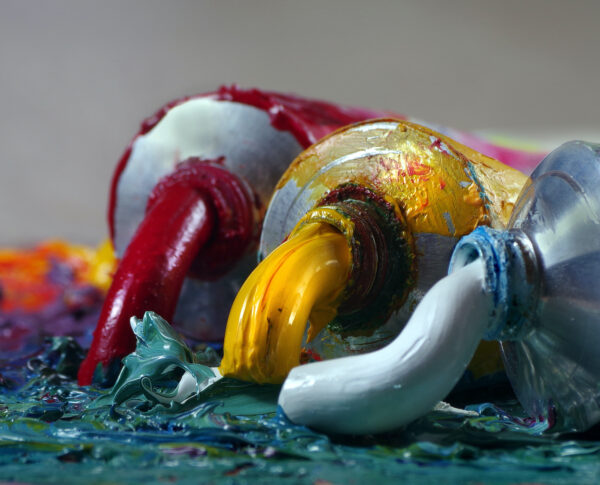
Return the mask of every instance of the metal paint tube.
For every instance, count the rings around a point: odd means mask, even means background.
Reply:
[[[376,322],[370,322],[365,315],[363,327],[345,331],[343,302],[337,319],[307,346],[308,351],[324,359],[375,350],[384,346],[399,334],[416,306],[428,289],[445,275],[450,255],[458,239],[482,224],[502,229],[507,222],[518,193],[527,180],[526,176],[422,126],[394,119],[383,119],[356,124],[338,131],[303,152],[288,169],[280,181],[268,208],[261,237],[260,254],[263,258],[275,249],[304,215],[324,204],[339,208],[348,200],[365,198],[357,192],[375,194],[367,202],[377,199],[379,209],[385,205],[394,213],[397,239],[403,241],[406,250],[401,254],[390,253],[390,259],[397,258],[403,260],[403,289],[379,306]]]
[[[571,141],[549,154],[533,173],[529,184],[523,189],[506,232],[481,227],[460,241],[453,254],[450,273],[428,293],[405,329],[391,345],[375,353],[296,368],[289,376],[280,395],[280,405],[295,422],[341,433],[364,433],[389,430],[407,423],[428,411],[434,402],[444,397],[458,378],[481,338],[501,340],[507,372],[519,400],[532,416],[549,424],[554,431],[584,431],[600,421],[600,396],[597,383],[600,373],[597,344],[600,333],[600,292],[597,283],[600,269],[600,145]],[[357,424],[347,418],[355,413],[361,418]],[[371,410],[377,417],[368,417]]]

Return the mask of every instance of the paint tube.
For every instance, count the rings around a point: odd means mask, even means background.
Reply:
[[[437,400],[443,399],[461,374],[481,338],[501,341],[503,357],[508,375],[518,398],[528,413],[537,420],[546,421],[554,432],[584,431],[600,421],[600,392],[597,384],[600,372],[597,344],[600,333],[600,289],[596,283],[600,271],[600,145],[576,141],[564,144],[546,157],[533,173],[520,195],[506,231],[480,227],[459,242],[453,254],[449,274],[428,293],[404,331],[387,347],[375,353],[296,368],[285,383],[279,399],[283,409],[294,421],[330,431],[345,433],[385,431],[405,424],[427,412]],[[322,392],[314,392],[334,381],[336,386]],[[344,411],[338,417],[331,413],[336,410]],[[372,410],[377,417],[366,416]]]
[[[253,276],[258,286],[245,286],[237,298],[248,302],[233,306],[241,312],[230,317],[224,347],[224,362],[220,370],[224,375],[266,382],[280,382],[292,365],[287,361],[318,360],[371,351],[382,347],[398,335],[425,292],[444,275],[454,246],[459,238],[481,225],[504,228],[517,195],[527,178],[523,174],[420,125],[393,119],[381,119],[357,124],[338,131],[303,152],[293,163],[279,182],[266,214],[260,245],[260,257],[268,256],[291,232],[301,234],[304,225],[319,224],[332,226],[345,237],[352,257],[348,280],[332,320],[320,334],[307,334],[303,355],[299,355],[295,343],[281,351],[277,337],[280,327],[294,325],[305,331],[306,321],[297,319],[298,312],[292,311],[262,317],[262,309],[271,304],[274,309],[304,305],[302,293],[295,285],[309,276],[312,261],[299,269],[297,279],[283,258],[278,264],[264,263],[275,270],[261,276],[271,281],[276,271],[290,273],[285,280],[286,292],[277,292]],[[501,368],[499,353],[486,351],[480,359],[495,369]],[[242,355],[260,355],[266,356],[253,362]],[[262,339],[248,340],[248,335],[263,335]],[[335,288],[322,288],[327,293]],[[262,368],[255,373],[253,366]]]

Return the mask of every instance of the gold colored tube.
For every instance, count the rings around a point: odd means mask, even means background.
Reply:
[[[235,301],[228,320],[221,373],[226,376],[263,383],[277,383],[283,380],[291,368],[299,364],[301,346],[326,359],[380,348],[398,334],[425,291],[445,274],[451,249],[458,239],[483,224],[502,229],[507,222],[519,192],[528,179],[525,175],[425,127],[401,120],[381,119],[348,126],[314,144],[297,157],[280,180],[265,219],[261,251],[269,255],[244,284]],[[339,207],[350,200],[365,202],[383,222],[376,224],[381,241],[375,245],[380,252],[365,249],[370,239],[355,237],[372,226],[342,218],[339,212],[358,207]],[[472,371],[475,377],[488,374],[500,367],[497,348],[486,348],[476,356]],[[289,232],[289,214],[304,214],[287,242],[275,247]],[[311,325],[304,343],[307,319]],[[337,215],[345,222],[327,219]],[[310,342],[326,326],[321,335]]]

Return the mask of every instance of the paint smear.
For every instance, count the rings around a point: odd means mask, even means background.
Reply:
[[[12,355],[28,352],[49,336],[71,335],[82,345],[87,345],[104,296],[104,290],[110,282],[114,263],[112,248],[107,240],[97,251],[84,246],[74,245],[58,240],[41,242],[34,247],[17,249],[9,248],[0,249],[0,357],[4,353]]]
[[[554,437],[542,434],[547,424],[526,418],[514,398],[497,394],[470,395],[467,403],[451,403],[468,409],[472,413],[432,412],[404,429],[385,435],[331,439],[322,434],[292,423],[276,410],[276,399],[261,398],[264,414],[247,416],[239,406],[232,407],[233,393],[225,389],[183,409],[155,405],[141,395],[117,406],[109,404],[92,408],[90,404],[108,392],[89,387],[79,388],[73,376],[84,352],[66,338],[55,338],[32,353],[28,359],[0,359],[3,379],[0,383],[0,475],[5,482],[80,484],[83,476],[91,484],[170,483],[195,483],[202,482],[267,484],[276,483],[416,483],[594,483],[600,472],[600,442],[597,435]],[[260,393],[265,386],[246,384],[247,392]],[[156,344],[171,344],[166,335],[156,340]]]
[[[0,281],[2,292],[0,300],[0,311],[5,312],[20,311],[33,312],[41,310],[61,297],[67,284],[81,286],[90,284],[104,291],[110,283],[114,262],[114,258],[110,241],[106,241],[96,250],[83,246],[69,244],[59,240],[47,241],[29,249],[0,249]]]

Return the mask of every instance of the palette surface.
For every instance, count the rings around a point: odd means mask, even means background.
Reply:
[[[99,254],[55,243],[23,252],[3,252],[1,280],[3,287],[0,328],[3,337],[0,349],[0,481],[27,483],[80,483],[84,477],[87,483],[177,482],[188,483],[306,483],[315,484],[395,482],[412,483],[594,483],[600,470],[600,436],[593,430],[584,435],[559,437],[542,434],[549,424],[526,418],[507,388],[501,382],[486,390],[452,395],[449,402],[465,411],[451,409],[434,411],[404,429],[383,435],[345,438],[327,436],[289,422],[276,407],[278,386],[260,386],[227,380],[202,397],[177,407],[160,405],[149,392],[128,392],[115,399],[115,390],[77,386],[76,373],[90,339],[105,285],[98,272],[90,271]],[[220,351],[197,342],[184,343],[168,331],[147,327],[144,335],[151,335],[128,362],[133,375],[142,363],[153,370],[153,349],[169,348],[165,355],[174,362],[174,367],[198,365],[189,362],[213,364]],[[154,388],[168,393],[169,377],[154,382]],[[24,303],[23,295],[38,295]]]

